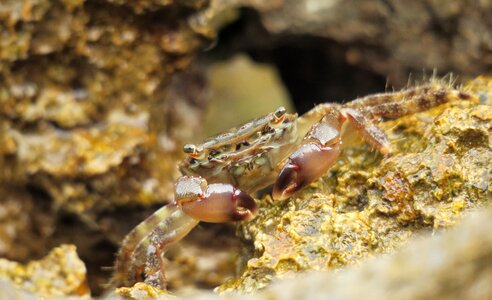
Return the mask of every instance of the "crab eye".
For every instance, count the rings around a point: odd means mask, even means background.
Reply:
[[[277,122],[281,122],[283,120],[284,114],[285,116],[286,111],[285,107],[281,106],[274,112],[274,115]]]
[[[183,150],[185,153],[192,154],[193,154],[197,152],[197,148],[196,145],[192,144],[186,144],[183,146]]]

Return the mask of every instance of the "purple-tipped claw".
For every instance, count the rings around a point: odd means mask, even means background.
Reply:
[[[321,176],[333,165],[340,153],[340,148],[338,144],[330,146],[320,146],[318,143],[310,142],[303,145],[291,155],[279,174],[275,183],[274,183],[272,195],[275,200],[284,200],[288,198],[293,194]]]
[[[251,196],[229,184],[209,184],[202,194],[188,201],[181,202],[180,205],[185,213],[195,219],[206,222],[219,223],[233,221],[238,221],[249,220],[255,217],[258,211],[257,205],[255,201]]]

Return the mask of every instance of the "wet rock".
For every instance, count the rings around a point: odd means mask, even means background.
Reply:
[[[354,142],[346,147],[338,162],[326,175],[283,203],[276,203],[268,195],[259,200],[262,207],[257,218],[242,225],[241,236],[250,240],[254,246],[244,272],[239,278],[224,284],[219,290],[250,292],[265,286],[275,278],[285,278],[306,270],[338,269],[344,266],[358,264],[365,258],[393,252],[408,242],[411,237],[420,232],[435,232],[456,224],[467,210],[480,207],[489,201],[492,188],[492,137],[492,106],[479,104],[478,95],[466,93],[472,88],[465,84],[462,96],[468,100],[460,99],[428,111],[381,123],[394,145],[394,154],[390,157],[383,157],[352,137]]]
[[[407,245],[394,254],[366,260],[360,266],[348,267],[338,272],[309,272],[297,275],[295,279],[282,280],[253,295],[217,295],[211,294],[194,295],[185,299],[302,299],[436,299],[486,299],[492,297],[492,288],[489,283],[492,277],[492,238],[488,233],[492,227],[492,211],[490,207],[467,214],[463,222],[447,232],[440,232],[433,235],[428,234],[411,239]]]
[[[137,283],[132,287],[126,287],[118,288],[114,293],[114,294],[109,296],[106,300],[115,299],[119,299],[124,300],[122,299],[140,300],[163,299],[178,299],[167,292],[150,286],[144,283]]]
[[[156,28],[144,20],[150,16],[131,13],[128,6],[142,13],[161,4],[162,14],[173,13],[187,15],[183,10],[199,11],[205,4],[201,1],[190,1],[187,5],[146,1],[126,5],[113,5],[106,3],[93,4],[80,1],[24,1],[18,4],[2,3],[0,21],[6,35],[2,52],[0,73],[4,79],[0,88],[0,113],[3,117],[1,127],[4,143],[0,152],[16,161],[2,171],[0,178],[12,181],[31,181],[34,175],[56,186],[63,184],[70,190],[84,190],[89,194],[88,188],[62,179],[60,169],[63,164],[64,174],[92,185],[101,186],[98,175],[106,175],[110,169],[125,173],[138,163],[123,164],[134,159],[139,151],[148,160],[153,160],[157,152],[169,160],[156,160],[141,168],[142,176],[131,185],[133,191],[126,193],[137,199],[139,194],[147,194],[143,203],[162,201],[171,194],[169,190],[147,191],[152,182],[160,180],[169,188],[175,175],[172,171],[180,143],[173,131],[186,123],[186,132],[193,132],[197,123],[185,121],[200,118],[200,98],[196,97],[192,103],[182,98],[167,98],[169,80],[172,74],[186,67],[207,38],[196,32],[188,17],[175,17],[178,26]],[[96,157],[83,151],[99,151],[96,144],[98,138],[105,148],[106,154]],[[35,184],[55,198],[64,191],[52,191],[39,180]],[[154,137],[154,142],[135,150],[147,137]],[[119,180],[112,178],[112,183],[104,190],[118,189]],[[73,202],[81,199],[68,201],[71,197],[62,196],[63,202]],[[169,140],[162,148],[156,141]],[[181,107],[176,115],[176,102]],[[121,150],[122,141],[128,141]],[[172,119],[168,115],[181,116]],[[81,150],[71,151],[81,146]]]

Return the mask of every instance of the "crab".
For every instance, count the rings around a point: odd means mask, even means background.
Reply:
[[[200,221],[215,222],[248,221],[258,213],[258,207],[253,197],[254,193],[273,184],[272,198],[277,201],[283,201],[327,172],[341,154],[342,134],[347,124],[351,124],[365,141],[385,156],[392,155],[391,144],[385,132],[375,124],[383,118],[394,118],[427,110],[447,102],[454,98],[468,99],[468,94],[445,85],[429,84],[397,92],[370,95],[344,104],[326,103],[318,105],[300,117],[295,114],[290,114],[282,107],[262,117],[257,118],[221,134],[212,137],[199,144],[188,144],[183,147],[187,157],[178,165],[182,175],[176,182],[174,200],[158,210],[132,230],[124,239],[116,260],[113,281],[117,286],[130,286],[140,281],[165,290],[166,284],[162,256],[168,245],[177,242],[189,233]]]

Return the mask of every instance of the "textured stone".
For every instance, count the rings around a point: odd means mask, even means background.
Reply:
[[[275,278],[286,278],[300,271],[334,269],[358,263],[365,258],[393,252],[408,242],[409,238],[419,232],[434,231],[455,225],[466,211],[481,206],[489,201],[492,190],[492,106],[478,104],[479,95],[471,94],[470,101],[458,100],[420,113],[381,123],[393,144],[394,154],[390,157],[383,157],[358,140],[355,134],[345,136],[345,150],[335,166],[324,176],[283,203],[274,202],[268,195],[259,200],[262,207],[259,214],[253,221],[242,224],[242,236],[250,240],[254,247],[243,274],[239,278],[224,284],[219,290],[250,292],[266,285]],[[472,90],[466,84],[463,91]],[[483,85],[481,90],[486,90],[488,85]]]
[[[480,95],[489,93],[489,82],[485,77],[464,84],[462,89],[465,100],[459,99],[424,112],[380,123],[393,143],[394,152],[393,156],[383,157],[355,139],[347,145],[338,163],[324,176],[283,203],[274,202],[268,194],[259,200],[261,207],[259,215],[252,221],[241,225],[242,237],[250,240],[254,247],[250,252],[242,275],[218,288],[218,292],[232,292],[225,299],[262,299],[337,298],[358,299],[365,295],[371,299],[403,297],[407,299],[444,298],[456,293],[456,299],[464,296],[479,299],[492,293],[484,284],[489,281],[492,242],[480,240],[492,226],[489,220],[492,212],[484,207],[491,201],[492,185],[491,177],[492,163],[492,107],[480,103]],[[475,216],[461,225],[461,219],[468,214]],[[234,296],[237,292],[254,294],[250,296]],[[217,296],[203,295],[204,299],[212,299]],[[274,280],[283,282],[269,286]],[[309,271],[313,274],[300,274]]]
[[[439,231],[434,235],[427,234],[412,239],[405,247],[393,254],[367,260],[360,266],[347,267],[339,272],[309,272],[297,275],[295,279],[282,280],[253,295],[226,295],[202,294],[183,298],[190,299],[295,299],[440,299],[488,299],[492,297],[492,287],[490,283],[492,279],[492,237],[489,233],[492,226],[492,209],[489,207],[480,212],[475,211],[468,214],[460,225],[446,232]]]
[[[333,41],[345,47],[345,59],[348,64],[362,66],[382,75],[390,80],[393,84],[402,85],[408,80],[408,73],[421,74],[423,70],[430,72],[435,69],[441,72],[453,72],[469,78],[489,72],[492,65],[492,55],[490,51],[492,47],[492,1],[444,0],[423,1],[373,0],[352,0],[348,1],[328,0],[295,0],[273,1],[271,7],[258,4],[256,0],[241,2],[259,10],[263,25],[274,35],[306,36],[307,35]]]
[[[20,264],[16,262],[0,259],[0,279],[9,281],[21,289],[41,297],[62,296],[83,296],[89,299],[90,293],[87,284],[85,264],[79,259],[74,246],[67,245],[63,245],[52,250],[50,254],[38,261],[32,261],[25,265]]]
[[[215,33],[211,27],[196,20],[196,15],[206,8],[208,1],[197,0],[185,1],[149,1],[11,0],[0,3],[0,156],[0,206],[8,213],[30,221],[23,224],[10,218],[0,224],[0,252],[2,256],[23,261],[46,254],[50,248],[61,243],[76,243],[82,256],[90,265],[89,270],[101,274],[100,264],[109,265],[115,250],[107,241],[118,242],[129,227],[138,222],[138,212],[120,219],[109,215],[119,210],[163,204],[173,196],[173,183],[178,173],[174,163],[181,157],[181,145],[193,136],[200,136],[205,84],[200,69],[187,69],[197,52],[209,45]]]

